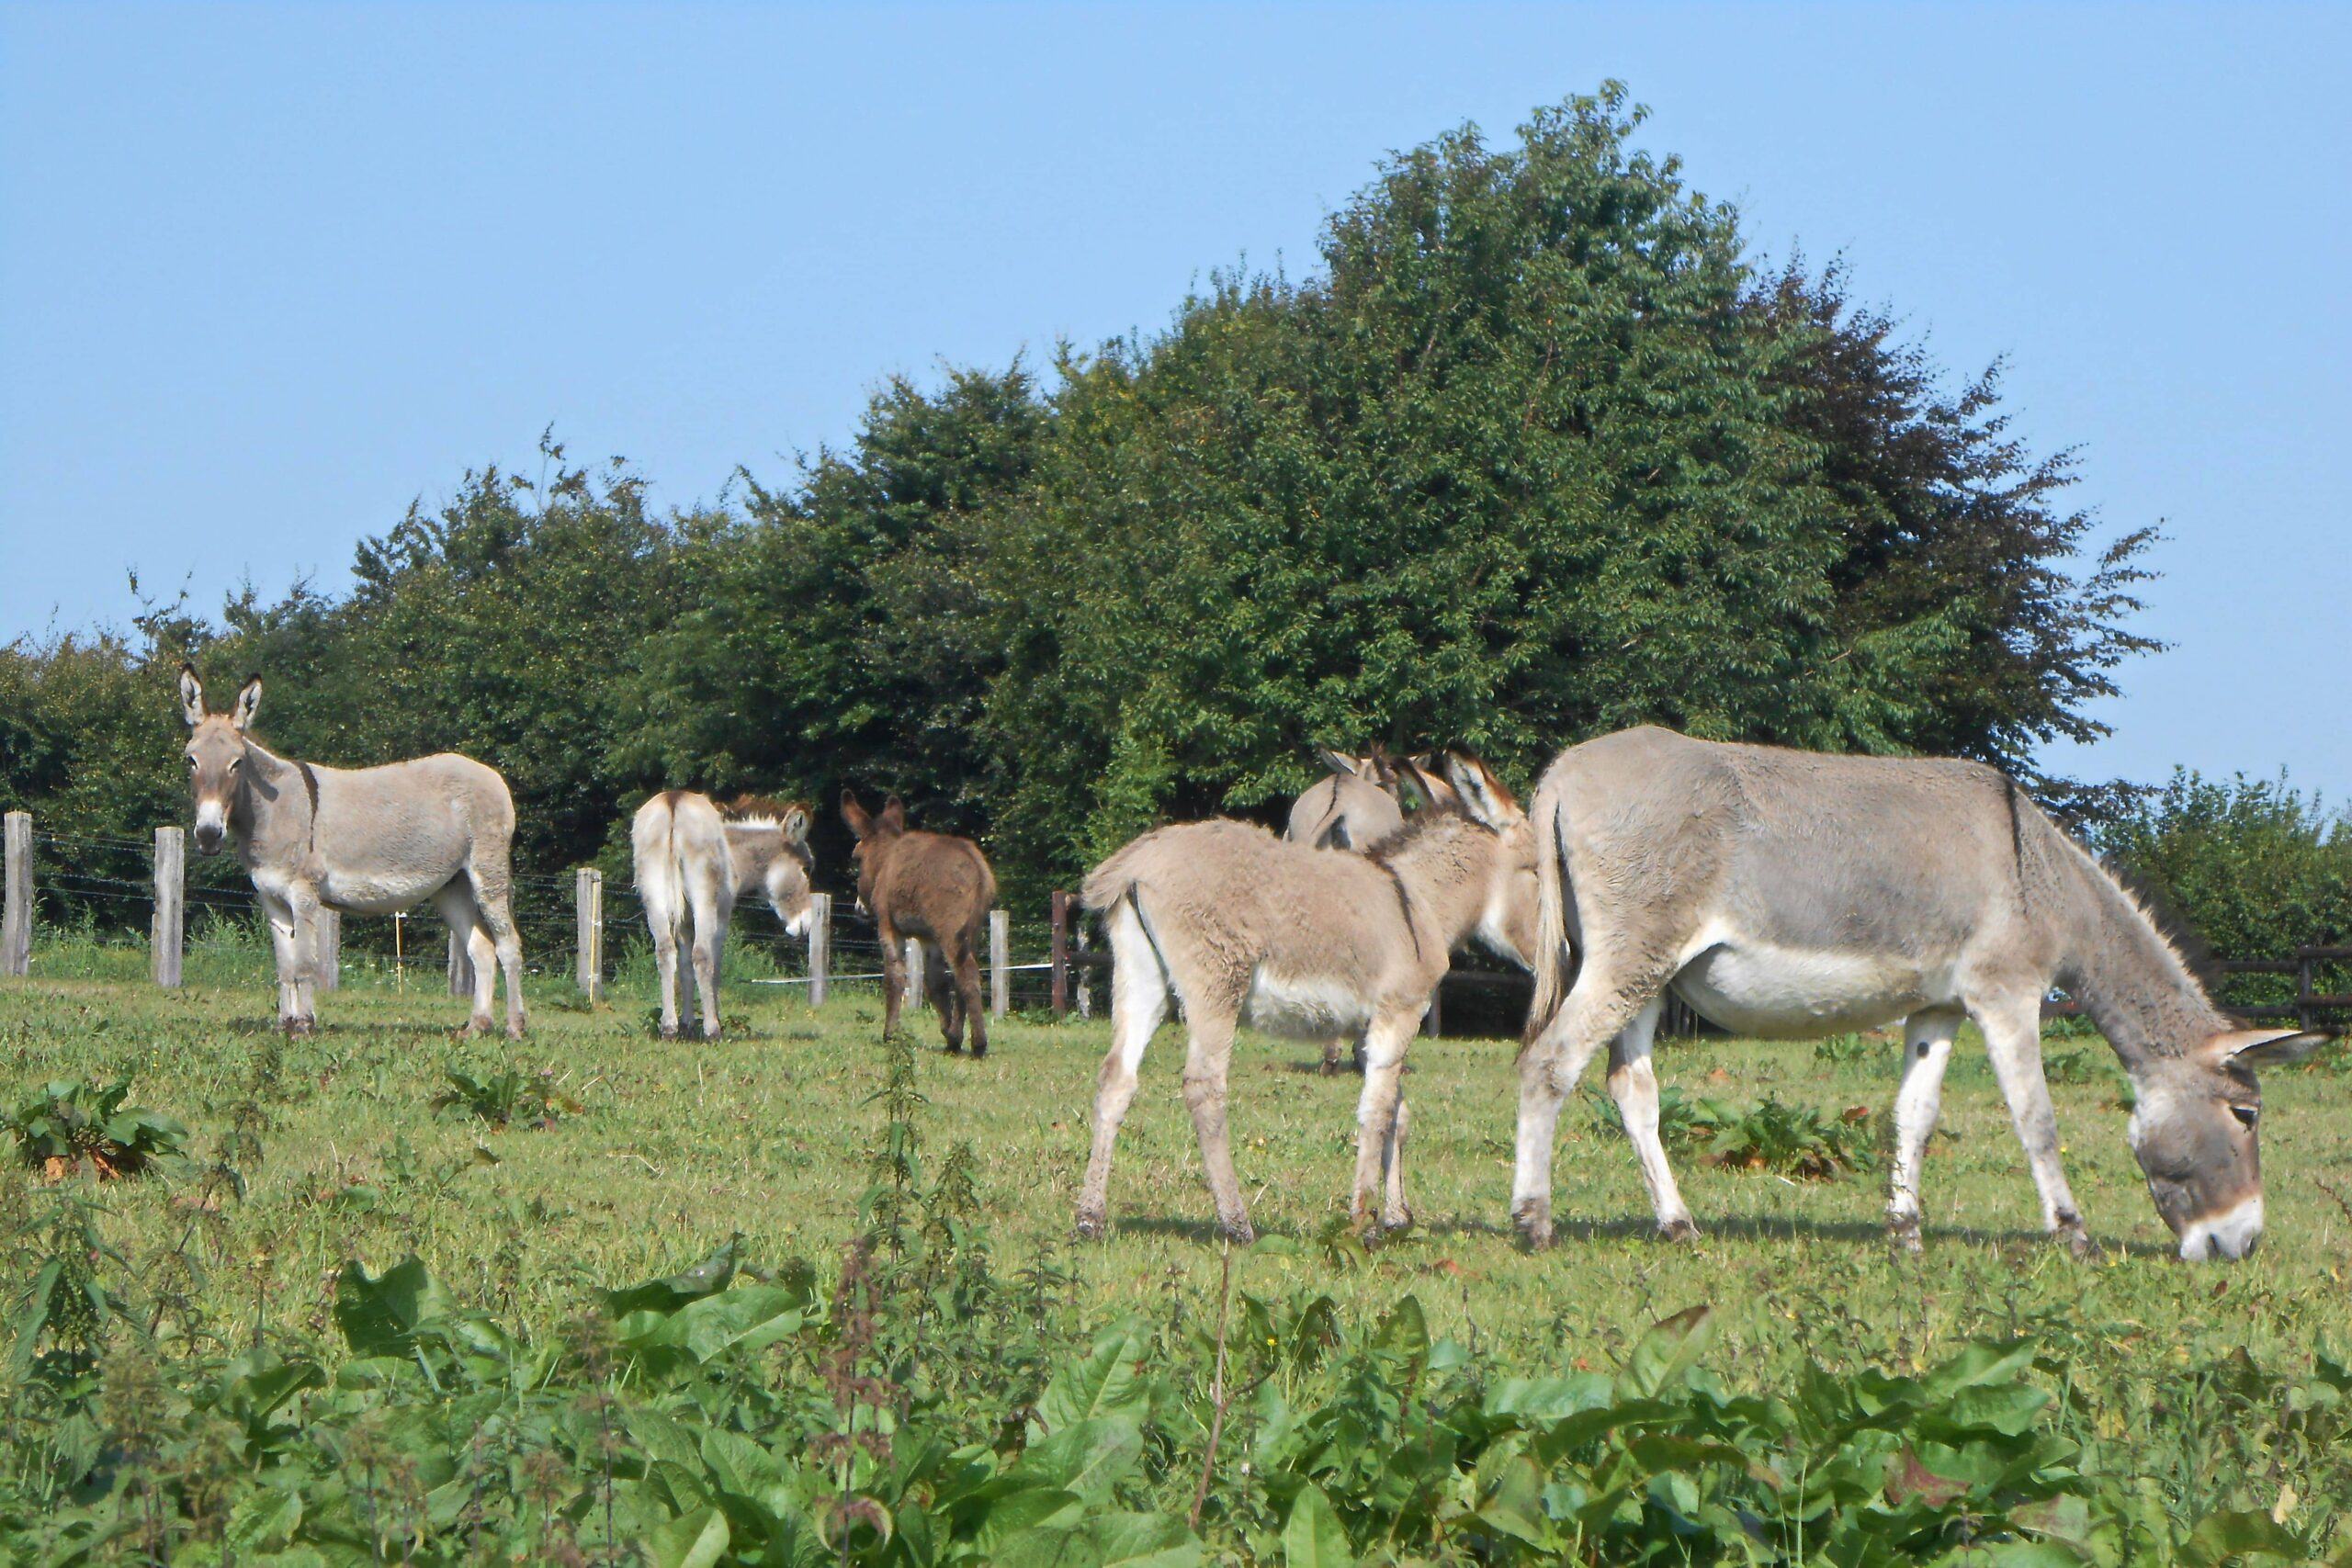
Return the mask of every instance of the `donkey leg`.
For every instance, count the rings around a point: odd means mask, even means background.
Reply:
[[[1984,1034],[1994,1069],[2010,1108],[2013,1124],[2025,1148],[2043,1207],[2046,1229],[2053,1239],[2064,1241],[2077,1257],[2097,1251],[2082,1222],[2060,1161],[2055,1117],[2042,1066],[2040,1044],[2041,995],[2037,992],[1975,1010],[1976,1021]]]
[[[1378,1196],[1394,1136],[1405,1056],[1419,1019],[1418,1008],[1408,1014],[1387,1013],[1374,1019],[1364,1036],[1366,1067],[1359,1104],[1359,1143],[1357,1165],[1351,1200],[1351,1221],[1362,1227]],[[1408,1217],[1383,1213],[1383,1224],[1403,1224]]]
[[[1400,1097],[1397,1101],[1385,1156],[1386,1190],[1383,1212],[1383,1225],[1391,1229],[1402,1229],[1410,1225],[1413,1217],[1407,1202],[1403,1171],[1404,1153],[1410,1124],[1410,1115],[1408,1103]]]
[[[503,974],[506,998],[506,1037],[520,1040],[525,1034],[526,1019],[522,990],[522,952],[518,930],[513,918],[509,887],[503,863],[493,872],[479,865],[470,870],[469,878],[480,916],[493,941],[498,965]],[[487,987],[477,993],[477,1003],[486,1016],[490,993]]]
[[[661,1008],[660,1034],[664,1040],[676,1039],[680,1030],[678,943],[676,931],[658,917],[651,922]]]
[[[1611,1042],[1609,1086],[1637,1156],[1661,1235],[1669,1240],[1695,1239],[1698,1229],[1680,1194],[1665,1153],[1659,1132],[1659,1093],[1652,1059],[1652,1043],[1663,1005],[1663,997],[1652,1000]]]
[[[1151,1038],[1168,1011],[1169,980],[1131,906],[1122,903],[1109,917],[1114,956],[1113,982],[1113,1043],[1102,1065],[1093,1115],[1092,1145],[1075,1225],[1081,1236],[1100,1236],[1105,1228],[1108,1176],[1117,1133],[1136,1092],[1138,1066]]]
[[[256,896],[272,940],[277,976],[278,1022],[289,1034],[297,1030],[300,1012],[300,994],[295,981],[300,968],[295,947],[295,927],[292,912],[284,900],[256,889]]]
[[[1231,1157],[1227,1115],[1229,1064],[1238,1009],[1230,1002],[1193,1010],[1188,998],[1189,1047],[1182,1090],[1193,1121],[1207,1179],[1222,1227],[1231,1240],[1245,1245],[1256,1239]]]
[[[951,1054],[961,1054],[964,1043],[964,1021],[960,1013],[951,958],[944,942],[933,941],[925,943],[922,971],[924,998],[939,1020],[944,1048]]]
[[[320,901],[315,890],[299,885],[289,890],[288,901],[292,930],[291,940],[295,962],[293,983],[294,1012],[288,1024],[290,1032],[308,1034],[316,1032],[315,993]]]
[[[889,922],[877,920],[877,936],[880,943],[885,982],[883,1037],[886,1041],[894,1037],[898,1032],[907,978],[902,953],[902,939]]]
[[[1523,1048],[1519,1060],[1521,1089],[1518,1120],[1511,1217],[1531,1247],[1548,1247],[1552,1239],[1552,1162],[1559,1109],[1594,1055],[1622,1031],[1657,997],[1664,978],[1645,976],[1637,980],[1611,975],[1602,953],[1589,951],[1575,984],[1550,1022]]]
[[[1930,1010],[1912,1014],[1905,1021],[1905,1068],[1894,1106],[1896,1136],[1888,1211],[1891,1239],[1902,1249],[1916,1253],[1921,1249],[1918,1185],[1924,1151],[1939,1116],[1940,1093],[1954,1039],[1962,1017],[1958,1011]]]
[[[988,1052],[986,1008],[982,993],[979,967],[972,943],[968,940],[961,945],[955,962],[954,987],[960,1021],[968,1025],[974,1059],[985,1058]]]
[[[465,1030],[469,1036],[487,1033],[492,1026],[492,1003],[494,998],[496,950],[469,885],[463,877],[455,878],[434,895],[432,899],[447,926],[464,946],[473,968],[473,990],[469,1018]]]
[[[722,1021],[719,1005],[719,973],[727,928],[726,918],[715,897],[706,897],[693,900],[692,968],[700,1012],[701,1032],[707,1040],[718,1040],[722,1033]]]

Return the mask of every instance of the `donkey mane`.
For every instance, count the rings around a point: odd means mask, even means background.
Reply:
[[[1445,822],[1460,822],[1493,837],[1497,830],[1473,816],[1458,801],[1428,807],[1412,814],[1402,826],[1361,852],[1377,863],[1387,866],[1408,848]]]
[[[797,807],[813,816],[813,808],[798,802],[779,801],[771,796],[747,792],[728,802],[717,803],[722,818],[729,822],[745,826],[780,827],[789,812]]]
[[[2115,859],[2081,851],[2095,872],[2105,876],[2132,909],[2154,930],[2158,939],[2208,1001],[2227,1014],[2213,998],[2224,977],[2208,941],[2156,882]]]

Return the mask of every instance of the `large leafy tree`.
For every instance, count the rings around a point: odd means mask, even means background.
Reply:
[[[1303,783],[1306,743],[1325,737],[1466,740],[1525,775],[1566,740],[1637,722],[1664,722],[1700,735],[1895,751],[1939,732],[1933,681],[1968,653],[1969,624],[1932,592],[1854,610],[1848,570],[1863,527],[1824,453],[1821,356],[1837,323],[1756,306],[1734,214],[1685,188],[1677,165],[1632,146],[1639,117],[1614,88],[1538,115],[1507,148],[1464,130],[1396,159],[1328,226],[1323,275],[1305,284],[1225,277],[1159,337],[1065,364],[1057,440],[1032,491],[990,519],[980,552],[1010,656],[991,699],[987,735],[1004,780],[999,823],[1027,856],[1066,863],[1101,851],[1158,815],[1252,806]]]

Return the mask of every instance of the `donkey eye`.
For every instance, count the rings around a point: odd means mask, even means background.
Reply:
[[[2232,1105],[2231,1110],[2233,1114],[2242,1125],[2250,1130],[2256,1127],[2259,1114],[2259,1107],[2248,1105]]]

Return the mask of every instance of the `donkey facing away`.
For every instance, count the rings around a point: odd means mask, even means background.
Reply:
[[[1136,1095],[1140,1061],[1172,998],[1181,1005],[1191,1035],[1183,1085],[1221,1225],[1228,1236],[1247,1243],[1254,1235],[1229,1153],[1226,1090],[1235,1032],[1243,1014],[1266,1032],[1309,1039],[1363,1033],[1366,1063],[1351,1211],[1362,1224],[1382,1182],[1380,1224],[1396,1228],[1410,1224],[1401,1167],[1408,1120],[1398,1090],[1406,1051],[1455,949],[1508,897],[1527,854],[1524,831],[1506,834],[1455,810],[1429,810],[1364,854],[1329,852],[1285,840],[1250,824],[1219,819],[1159,829],[1129,842],[1090,874],[1081,891],[1085,907],[1103,913],[1114,953],[1113,1044],[1101,1067],[1089,1166],[1076,1222],[1082,1235],[1104,1230],[1110,1164],[1117,1132]]]
[[[187,749],[197,851],[210,857],[232,837],[272,931],[278,977],[280,1023],[291,1033],[313,1031],[319,909],[364,914],[399,913],[429,896],[468,948],[476,981],[469,1033],[490,1029],[496,970],[504,972],[507,1036],[524,1035],[520,941],[511,910],[509,852],[516,818],[502,775],[474,760],[452,752],[352,771],[277,757],[249,734],[263,691],[259,676],[247,679],[228,714],[209,712],[196,671],[184,663],[178,682],[184,716],[192,732]]]
[[[691,914],[684,1013],[692,1014],[699,994],[702,1034],[708,1040],[719,1038],[718,975],[728,927],[738,899],[762,891],[790,937],[806,934],[812,904],[808,810],[746,796],[722,807],[699,793],[668,789],[650,798],[637,810],[631,826],[635,880],[652,935],[660,981],[662,1038],[675,1038],[681,1030],[679,939]]]
[[[841,810],[857,842],[852,857],[857,872],[859,903],[876,919],[886,975],[884,1037],[896,1033],[906,984],[901,944],[908,937],[924,942],[942,961],[925,964],[926,994],[939,1014],[946,1051],[960,1054],[968,1021],[974,1057],[986,1057],[988,1046],[977,951],[997,891],[992,871],[978,846],[967,838],[907,829],[905,806],[896,795],[888,796],[879,816],[868,814],[845,787]]]
[[[2244,1258],[2262,1230],[2256,1067],[2296,1059],[2326,1043],[2324,1035],[2243,1028],[2211,1002],[2178,953],[2121,886],[1994,769],[1962,761],[1837,756],[1694,739],[1643,727],[1569,748],[1546,771],[1533,802],[1541,952],[1521,1069],[1513,1218],[1533,1246],[1552,1239],[1551,1161],[1557,1111],[1590,1057],[1610,1045],[1610,1078],[1663,1233],[1695,1232],[1661,1147],[1650,1041],[1668,984],[1701,1015],[1740,1034],[1799,1039],[1905,1020],[1906,1067],[1898,1095],[1890,1222],[1899,1244],[1918,1247],[1917,1179],[1954,1037],[1964,1017],[1979,1025],[2041,1195],[2047,1231],[2081,1252],[2092,1248],[2060,1164],[2056,1123],[2039,1054],[2041,1004],[2054,984],[2077,999],[2116,1051],[2137,1093],[2128,1136],[2184,1259]]]

